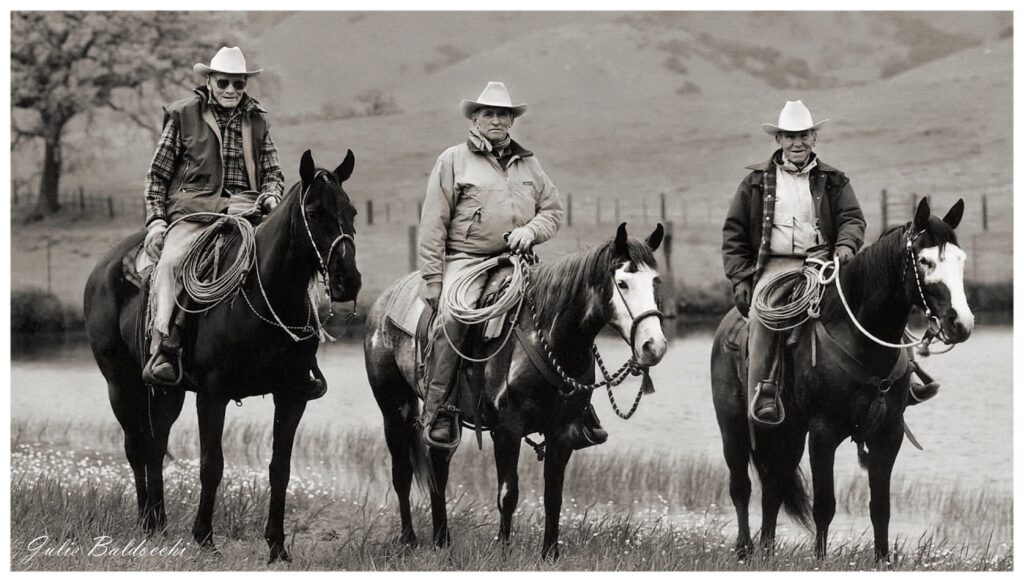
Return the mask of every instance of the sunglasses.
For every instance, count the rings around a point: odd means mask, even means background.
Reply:
[[[230,80],[228,79],[218,79],[215,81],[217,87],[222,90],[226,90],[229,86],[233,86],[235,90],[240,91],[246,88],[247,81],[243,79]]]

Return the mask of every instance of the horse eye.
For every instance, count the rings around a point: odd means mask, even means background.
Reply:
[[[617,281],[617,286],[621,289],[625,290],[628,289],[628,284],[624,281]]]

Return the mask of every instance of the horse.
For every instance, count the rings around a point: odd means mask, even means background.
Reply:
[[[355,301],[362,282],[356,264],[353,220],[356,212],[341,184],[351,175],[355,161],[351,151],[333,172],[316,167],[309,149],[300,158],[300,182],[293,185],[277,207],[256,227],[253,263],[238,290],[246,299],[220,302],[199,317],[191,318],[185,332],[183,368],[189,372],[181,388],[156,389],[143,383],[141,370],[148,357],[144,329],[145,295],[123,275],[122,260],[144,240],[145,231],[131,235],[105,254],[89,276],[84,293],[85,322],[91,350],[106,380],[111,407],[124,432],[124,449],[135,479],[139,521],[148,536],[166,528],[162,461],[167,452],[168,433],[183,407],[185,389],[196,392],[200,440],[200,502],[191,533],[201,547],[216,551],[213,539],[212,514],[223,471],[222,435],[227,402],[257,395],[273,394],[275,404],[272,459],[269,467],[270,501],[265,537],[270,549],[270,561],[291,560],[284,543],[283,519],[294,435],[306,406],[306,400],[290,396],[297,382],[309,382],[310,371],[320,374],[314,360],[319,343],[316,330],[308,325],[314,307],[307,293],[311,279],[318,276],[328,288],[332,302]]]
[[[836,448],[848,436],[857,443],[859,462],[868,472],[875,558],[880,561],[889,558],[890,485],[892,470],[906,431],[903,416],[909,397],[909,372],[904,344],[900,343],[913,306],[925,311],[937,336],[949,345],[967,340],[975,323],[964,293],[963,271],[966,254],[958,245],[955,230],[963,216],[963,200],[958,201],[941,220],[931,214],[927,198],[918,204],[913,222],[891,228],[840,269],[836,283],[825,288],[821,298],[819,320],[806,323],[788,343],[792,345],[782,363],[782,400],[786,415],[782,423],[774,427],[748,426],[746,398],[746,368],[739,344],[746,342],[746,326],[734,308],[724,317],[715,334],[711,358],[712,395],[730,478],[729,489],[739,528],[734,550],[742,560],[753,550],[747,514],[751,485],[747,470],[748,461],[754,465],[762,487],[762,521],[759,545],[769,553],[774,543],[777,516],[781,506],[807,529],[813,516],[816,558],[823,559],[827,551],[828,529],[835,512],[833,473]],[[813,483],[813,506],[805,490],[799,466],[807,440]]]
[[[567,438],[566,428],[589,407],[593,385],[570,388],[575,378],[586,382],[595,374],[592,347],[599,331],[608,324],[631,342],[639,366],[654,366],[667,350],[657,300],[660,281],[654,256],[665,232],[660,224],[645,241],[628,238],[624,222],[613,239],[593,248],[569,254],[551,262],[528,266],[525,304],[513,320],[518,341],[507,343],[501,353],[483,365],[483,393],[475,410],[463,410],[463,420],[490,429],[497,472],[499,524],[498,537],[505,543],[510,539],[513,513],[519,498],[518,463],[522,439],[533,432],[544,435],[544,490],[545,526],[541,556],[557,558],[559,518],[566,467],[573,450]],[[383,416],[385,437],[392,462],[392,482],[398,498],[401,527],[399,543],[412,547],[417,543],[410,512],[410,488],[414,474],[423,489],[429,489],[433,526],[433,544],[441,548],[451,542],[447,521],[445,490],[449,472],[450,451],[427,449],[417,423],[422,395],[416,385],[416,339],[400,329],[387,316],[387,310],[398,285],[394,284],[380,296],[368,314],[364,350],[368,380]],[[482,352],[496,353],[502,338],[495,338],[478,347]],[[538,367],[527,350],[546,361]],[[561,378],[555,374],[555,361],[561,369]],[[548,356],[539,355],[549,348]]]

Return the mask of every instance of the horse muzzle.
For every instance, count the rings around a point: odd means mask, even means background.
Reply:
[[[356,275],[354,276],[332,278],[330,284],[331,298],[333,302],[345,302],[355,300],[361,288],[361,276]]]
[[[631,334],[631,338],[637,360],[640,365],[646,367],[654,366],[660,362],[667,350],[667,341],[664,335],[661,323],[662,319],[660,312],[653,311],[641,315],[636,320]]]
[[[945,342],[953,344],[957,343],[961,343],[967,340],[973,331],[974,323],[974,319],[973,314],[969,312],[965,317],[961,317],[959,313],[953,309],[949,309],[940,324],[941,332],[941,337]]]

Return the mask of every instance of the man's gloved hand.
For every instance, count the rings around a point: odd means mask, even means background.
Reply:
[[[535,236],[531,229],[524,227],[519,227],[512,230],[508,237],[508,247],[514,252],[523,252],[528,251],[530,247],[535,241]]]
[[[837,245],[834,251],[834,255],[838,260],[841,265],[847,264],[854,256],[854,251],[849,247],[845,245]]]
[[[162,219],[158,219],[151,222],[147,227],[148,231],[145,239],[143,248],[147,255],[155,262],[159,260],[164,243],[165,235],[168,228],[166,221]]]
[[[440,282],[428,282],[420,286],[421,293],[421,297],[433,310],[437,310],[442,287]]]
[[[734,285],[733,291],[734,297],[734,302],[739,312],[744,318],[748,317],[751,303],[752,291],[752,283],[750,278],[747,278]]]
[[[274,195],[266,195],[263,199],[261,204],[260,209],[263,214],[268,214],[279,204],[280,200],[278,196]]]

